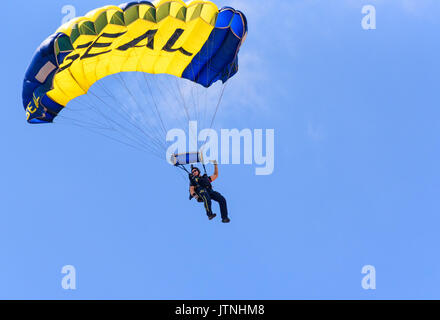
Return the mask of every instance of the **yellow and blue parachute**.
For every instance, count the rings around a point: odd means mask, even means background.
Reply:
[[[37,50],[25,75],[22,97],[28,123],[51,123],[67,105],[72,100],[87,93],[93,84],[108,76],[126,72],[140,72],[150,74],[165,74],[188,80],[206,88],[219,81],[225,82],[238,72],[238,52],[247,34],[247,23],[244,13],[229,7],[219,9],[213,2],[196,0],[186,3],[181,0],[161,0],[154,3],[143,1],[130,2],[117,6],[106,6],[89,12],[86,16],[77,18],[65,24],[43,42]]]

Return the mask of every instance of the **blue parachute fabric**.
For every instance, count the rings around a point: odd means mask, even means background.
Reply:
[[[237,56],[240,45],[247,32],[247,22],[244,14],[229,7],[226,7],[221,9],[217,18],[216,25],[209,38],[199,53],[194,58],[191,63],[183,72],[182,77],[200,84],[205,87],[209,87],[219,79],[224,83],[236,74],[238,70],[237,65]]]

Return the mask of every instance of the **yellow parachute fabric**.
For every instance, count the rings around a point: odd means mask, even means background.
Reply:
[[[197,0],[186,4],[181,0],[160,0],[154,4],[155,10],[148,4],[141,3],[124,11],[119,6],[106,6],[89,12],[86,16],[74,19],[61,27],[56,31],[68,35],[72,41],[73,49],[65,58],[60,66],[60,71],[54,77],[52,89],[46,93],[48,97],[62,106],[66,106],[69,101],[86,93],[95,82],[107,76],[118,73],[136,71],[156,74],[165,73],[180,77],[195,55],[200,51],[214,28],[218,12],[218,8],[213,2]],[[63,45],[55,42],[55,47],[58,52],[63,52]]]

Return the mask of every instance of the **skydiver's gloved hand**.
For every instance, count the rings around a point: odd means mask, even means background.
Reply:
[[[201,202],[202,201],[196,193],[195,193],[191,195],[190,194],[189,200],[192,200],[194,198],[199,202]]]

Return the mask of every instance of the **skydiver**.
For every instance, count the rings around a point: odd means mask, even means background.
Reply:
[[[220,193],[213,190],[211,183],[215,181],[218,177],[218,166],[216,161],[213,161],[214,167],[214,174],[211,176],[206,175],[201,176],[200,170],[196,167],[192,167],[192,171],[190,175],[190,199],[193,198],[197,199],[199,202],[203,202],[205,207],[206,212],[209,219],[210,220],[214,219],[217,215],[212,212],[211,205],[213,200],[219,203],[221,214],[223,224],[231,222],[228,216],[227,204],[226,200]]]

